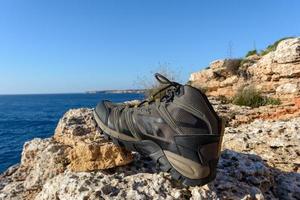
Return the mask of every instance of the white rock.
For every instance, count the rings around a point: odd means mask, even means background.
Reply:
[[[300,61],[300,38],[290,38],[292,39],[287,39],[280,42],[277,47],[275,52],[274,53],[274,61],[281,64],[295,62]]]
[[[296,94],[298,93],[300,89],[298,85],[293,83],[286,83],[284,84],[283,84],[277,87],[276,89],[276,93],[279,94]]]

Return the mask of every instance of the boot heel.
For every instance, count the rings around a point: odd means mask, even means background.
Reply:
[[[217,166],[220,154],[222,141],[224,130],[224,125],[223,125],[219,135],[200,135],[202,134],[194,135],[179,135],[175,137],[175,141],[179,154],[176,154],[168,151],[164,151],[165,155],[172,166],[184,179],[183,183],[187,185],[202,185],[206,184],[211,181],[216,177]]]

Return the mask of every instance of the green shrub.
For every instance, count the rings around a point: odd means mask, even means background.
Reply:
[[[268,54],[270,52],[275,51],[277,47],[280,42],[287,39],[293,38],[295,37],[284,37],[286,38],[281,38],[283,39],[278,40],[272,44],[267,47],[266,49],[261,51],[260,54],[261,55],[263,56],[264,55]]]
[[[256,107],[267,105],[277,105],[281,103],[279,99],[269,98],[271,97],[262,96],[260,92],[256,90],[253,86],[249,86],[239,90],[235,96],[234,95],[232,103],[237,105],[244,106],[248,106],[253,108]]]
[[[254,50],[252,50],[248,51],[245,57],[248,57],[252,55],[257,55],[258,53],[256,49]]]
[[[280,105],[281,103],[280,99],[276,98],[267,98],[267,100],[266,104],[269,105]]]

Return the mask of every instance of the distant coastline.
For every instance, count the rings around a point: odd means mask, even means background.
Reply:
[[[141,94],[145,93],[146,90],[144,89],[127,89],[125,90],[102,90],[96,91],[98,90],[91,91],[87,91],[84,93],[89,94],[98,94],[96,93],[106,94],[110,93],[111,94]]]

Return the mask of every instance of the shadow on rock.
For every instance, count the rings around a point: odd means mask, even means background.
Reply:
[[[284,172],[278,169],[270,167],[267,163],[263,161],[261,157],[253,154],[241,153],[226,149],[222,153],[219,161],[217,177],[214,181],[203,187],[196,187],[192,189],[193,197],[202,197],[204,196],[212,198],[227,199],[277,199],[275,198],[284,199],[299,199],[299,195],[300,189],[299,184],[300,178],[300,174],[292,172]]]

